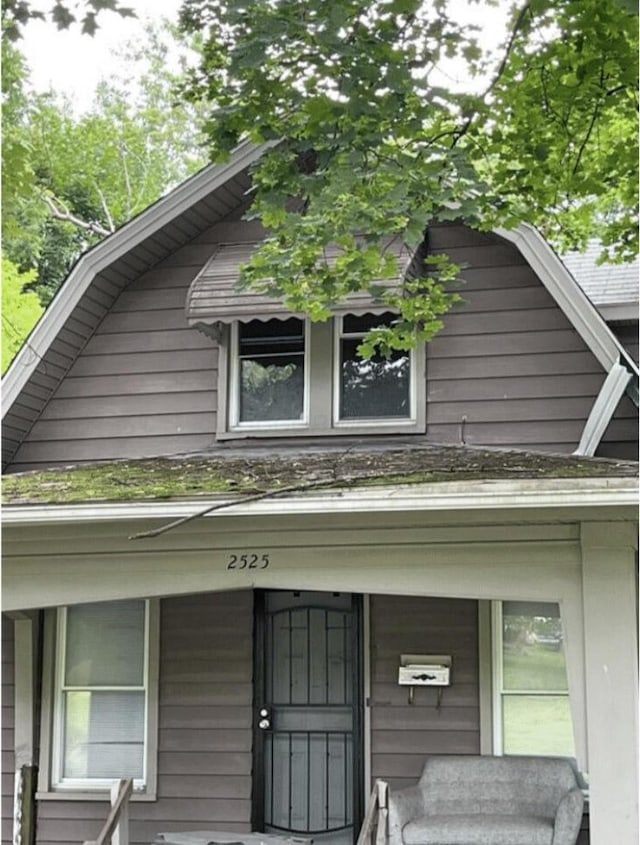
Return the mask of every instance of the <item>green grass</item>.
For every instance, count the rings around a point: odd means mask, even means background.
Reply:
[[[504,696],[503,703],[504,750],[507,754],[531,754],[569,756],[575,756],[571,716],[568,696],[544,696],[526,695],[524,696]]]
[[[563,650],[554,650],[538,644],[524,646],[520,651],[505,651],[503,671],[503,686],[505,690],[522,690],[567,691],[567,682],[565,658]]]

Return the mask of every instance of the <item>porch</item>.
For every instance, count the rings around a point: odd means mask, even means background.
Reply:
[[[37,843],[93,841],[106,816],[105,799],[87,793],[62,797],[46,780],[51,767],[47,726],[29,749],[27,717],[48,704],[25,679],[31,668],[51,663],[53,612],[33,613],[23,611],[109,600],[158,599],[157,716],[152,735],[156,737],[146,794],[135,794],[131,802],[131,844],[149,845],[160,832],[216,829],[245,832],[255,828],[254,602],[257,591],[318,591],[362,597],[362,696],[361,819],[364,799],[376,777],[400,787],[416,781],[427,753],[492,753],[495,737],[491,601],[556,603],[562,615],[576,756],[581,769],[589,772],[592,844],[631,843],[635,822],[635,648],[628,633],[636,628],[634,533],[630,507],[609,509],[607,523],[597,520],[595,510],[551,507],[407,510],[395,507],[391,496],[375,510],[375,494],[359,511],[349,494],[331,497],[336,513],[305,513],[275,512],[275,503],[239,506],[248,512],[200,520],[155,539],[127,540],[132,533],[159,525],[160,519],[122,517],[96,518],[96,506],[83,522],[76,511],[68,523],[40,521],[18,537],[5,529],[5,608],[21,615],[9,656],[18,655],[16,697],[21,746],[16,745],[16,761],[40,761],[40,781],[37,797]],[[408,690],[398,685],[398,657],[408,652],[452,655],[452,683],[439,694],[435,688],[417,688],[410,704]],[[265,568],[230,566],[244,555],[268,556]],[[42,623],[45,653],[37,655],[38,625]],[[41,722],[33,715],[31,736]]]

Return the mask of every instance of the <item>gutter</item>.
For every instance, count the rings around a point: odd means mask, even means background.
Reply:
[[[275,497],[246,503],[240,498],[223,498],[117,503],[101,503],[58,505],[5,505],[2,509],[2,522],[5,527],[74,523],[119,522],[146,520],[172,520],[190,516],[223,503],[232,516],[288,516],[292,515],[409,512],[498,510],[511,511],[547,508],[616,507],[638,508],[638,481],[634,478],[580,478],[442,482],[434,484],[409,484],[378,488],[335,490],[279,498]],[[216,517],[218,513],[214,512],[202,518]]]

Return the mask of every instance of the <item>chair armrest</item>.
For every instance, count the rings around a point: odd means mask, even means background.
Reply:
[[[403,845],[402,830],[407,822],[424,815],[424,793],[418,785],[401,790],[389,791],[388,806],[388,819],[389,845]]]
[[[582,791],[578,788],[574,788],[564,795],[558,807],[554,825],[554,833],[552,845],[575,845],[579,832],[582,818],[584,799]]]

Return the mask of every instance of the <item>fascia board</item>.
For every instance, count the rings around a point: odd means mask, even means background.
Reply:
[[[624,366],[616,362],[611,368],[603,384],[590,413],[584,428],[579,445],[574,454],[581,456],[593,456],[609,423],[633,376]]]
[[[638,368],[614,336],[599,313],[562,262],[538,230],[528,224],[520,224],[516,229],[510,230],[499,228],[494,230],[495,234],[514,244],[541,280],[551,295],[607,372],[621,359],[627,364],[630,371],[638,375]]]
[[[171,520],[189,516],[216,505],[225,504],[225,509],[211,514],[242,516],[285,516],[290,515],[424,511],[465,511],[474,510],[497,511],[532,510],[544,508],[638,508],[638,481],[634,478],[589,478],[504,481],[453,482],[434,485],[402,485],[364,490],[329,491],[249,502],[226,499],[124,503],[106,503],[55,505],[25,505],[3,506],[2,521],[5,527],[50,524],[96,522],[121,522],[156,519]]]
[[[269,142],[259,146],[247,141],[236,147],[227,163],[206,167],[119,229],[80,258],[52,303],[29,336],[29,341],[15,358],[2,382],[4,414],[8,412],[82,296],[89,287],[96,275],[187,209],[220,187],[259,158],[268,149],[278,142]]]

